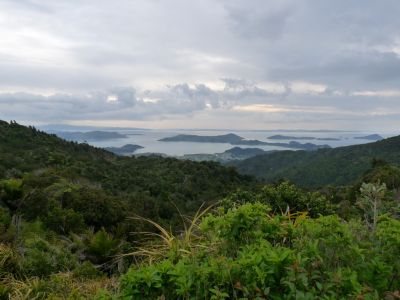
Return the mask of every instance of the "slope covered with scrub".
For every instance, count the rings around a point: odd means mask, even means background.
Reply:
[[[316,151],[279,151],[261,155],[232,163],[241,173],[255,176],[270,182],[276,181],[282,179],[286,179],[303,186],[312,188],[321,187],[327,185],[346,185],[353,182],[368,170],[373,160],[383,160],[391,164],[400,165],[400,136],[397,136],[376,142],[366,144],[349,146],[330,149],[320,149]]]

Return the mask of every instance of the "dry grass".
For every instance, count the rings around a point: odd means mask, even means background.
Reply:
[[[103,277],[94,279],[82,278],[83,279],[75,278],[71,272],[68,272],[56,274],[47,279],[41,279],[37,277],[27,278],[24,280],[17,280],[11,277],[6,278],[2,280],[3,286],[7,287],[8,299],[22,300],[53,299],[53,300],[58,299],[62,300],[67,299],[92,299],[102,290],[111,292],[112,294],[116,294],[118,289],[118,282],[116,278]]]
[[[150,242],[148,239],[140,244],[143,246],[138,247],[137,250],[123,255],[124,256],[133,256],[138,259],[138,262],[146,261],[146,263],[152,263],[161,260],[168,256],[174,256],[178,257],[184,255],[189,255],[197,252],[196,250],[204,247],[201,242],[205,238],[200,234],[199,225],[201,218],[214,206],[210,206],[204,209],[203,204],[192,218],[185,217],[179,212],[182,219],[184,229],[182,233],[178,235],[174,234],[171,230],[168,230],[159,224],[149,219],[137,216],[130,219],[132,219],[147,222],[155,227],[159,232],[139,232],[134,234],[141,234],[147,238],[151,237]]]

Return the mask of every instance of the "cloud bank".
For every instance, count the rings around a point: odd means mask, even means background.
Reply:
[[[391,129],[399,126],[400,100],[400,6],[397,0],[363,1],[362,6],[358,1],[264,0],[173,0],[169,1],[149,0],[123,0],[116,2],[101,0],[78,1],[22,0],[2,0],[0,6],[0,118],[33,123],[88,123],[142,124],[146,126],[225,127],[230,126],[263,129],[296,127],[342,129]]]

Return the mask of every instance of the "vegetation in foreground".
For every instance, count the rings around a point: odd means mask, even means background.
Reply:
[[[382,216],[378,219],[375,227],[371,228],[356,219],[345,223],[336,215],[318,217],[314,219],[308,218],[305,213],[278,215],[272,214],[269,206],[261,203],[251,203],[232,208],[203,218],[194,232],[188,231],[184,237],[178,240],[165,234],[160,245],[152,245],[141,251],[149,257],[137,266],[130,269],[121,279],[121,293],[123,299],[383,299],[395,299],[400,297],[400,221],[387,216]]]

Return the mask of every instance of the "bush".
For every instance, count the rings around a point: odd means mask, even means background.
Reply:
[[[204,217],[196,234],[199,245],[188,249],[176,249],[177,255],[165,256],[163,260],[145,260],[140,264],[131,268],[121,279],[122,297],[129,299],[345,299],[353,298],[376,299],[395,294],[399,286],[399,250],[400,222],[388,217],[380,219],[375,233],[359,221],[346,223],[335,215],[309,219],[301,215],[296,219],[285,216],[272,215],[269,207],[260,203],[248,203],[228,210],[218,209],[214,214]]]
[[[40,276],[38,277],[48,276],[54,273],[66,271],[73,269],[77,263],[76,258],[66,249],[62,247],[62,245],[53,244],[39,237],[33,237],[24,241],[24,250],[22,262],[22,267],[26,275],[31,276]]]

